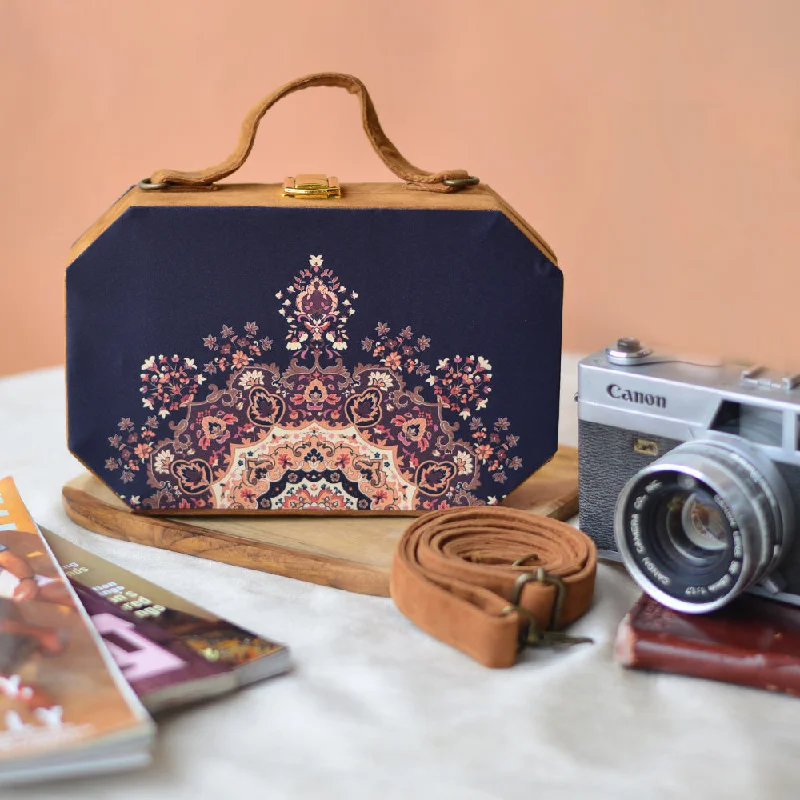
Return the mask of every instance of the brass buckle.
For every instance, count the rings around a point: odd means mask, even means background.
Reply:
[[[532,572],[523,573],[518,576],[514,584],[510,604],[501,611],[501,615],[506,615],[515,611],[524,615],[528,620],[528,624],[520,638],[520,648],[527,646],[535,646],[543,644],[566,644],[593,643],[593,638],[580,636],[572,636],[557,630],[565,598],[566,590],[563,580],[559,577],[548,573],[541,567]],[[524,586],[530,582],[537,582],[549,585],[553,585],[556,589],[556,598],[547,629],[541,631],[533,614],[519,603]]]
[[[295,177],[287,177],[284,182],[282,196],[315,199],[341,198],[341,191],[337,177],[320,174],[299,174]]]

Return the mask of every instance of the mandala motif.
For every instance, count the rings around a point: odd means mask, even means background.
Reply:
[[[310,269],[302,270],[285,292],[277,292],[276,298],[283,301],[279,313],[285,317],[288,327],[286,348],[291,351],[299,351],[302,357],[324,353],[329,356],[347,349],[348,338],[345,327],[348,318],[355,313],[350,300],[358,297],[354,291],[348,296],[347,291],[330,269],[321,269],[323,256],[310,256]]]
[[[364,439],[354,426],[332,430],[315,423],[299,429],[274,427],[269,435],[254,445],[244,445],[231,448],[231,465],[223,477],[211,487],[215,507],[241,510],[266,508],[340,510],[401,510],[413,507],[416,488],[396,467],[396,448],[375,446]]]
[[[346,289],[320,256],[310,256],[308,268],[302,269],[288,288],[275,294],[287,327],[285,343],[290,363],[284,368],[265,360],[274,340],[259,336],[259,325],[248,321],[240,333],[225,323],[219,333],[203,337],[210,361],[178,356],[150,356],[143,362],[141,376],[142,405],[149,414],[141,424],[124,417],[109,440],[111,451],[105,467],[130,487],[129,504],[148,509],[199,509],[313,511],[388,511],[423,510],[484,503],[474,492],[488,480],[503,485],[510,471],[522,468],[522,459],[510,454],[519,441],[504,417],[487,426],[475,413],[487,407],[491,391],[492,365],[481,355],[452,356],[431,364],[425,359],[432,340],[405,327],[395,334],[387,322],[377,322],[374,335],[360,342],[369,362],[348,370],[340,355],[351,346],[346,329],[358,293]]]

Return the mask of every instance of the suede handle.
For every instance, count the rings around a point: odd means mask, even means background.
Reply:
[[[507,508],[494,507],[441,510],[422,516],[407,529],[397,546],[390,574],[390,593],[398,609],[420,628],[489,667],[508,667],[514,664],[521,642],[534,643],[581,641],[559,633],[561,628],[575,621],[587,611],[593,598],[597,561],[596,547],[587,535],[563,522]]]
[[[337,87],[345,89],[359,98],[361,106],[363,128],[374,150],[388,168],[399,178],[405,181],[413,188],[430,191],[445,192],[455,191],[478,182],[464,170],[449,170],[433,173],[418,168],[405,159],[383,131],[372,101],[364,84],[357,78],[351,75],[333,72],[312,74],[289,82],[265,98],[250,110],[243,122],[238,144],[232,154],[219,164],[200,171],[190,172],[162,169],[153,173],[149,180],[149,188],[165,188],[169,186],[208,186],[229,176],[242,166],[253,147],[259,123],[268,110],[281,99],[297,91],[313,87]]]

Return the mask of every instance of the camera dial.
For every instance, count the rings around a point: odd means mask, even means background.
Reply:
[[[644,345],[639,339],[630,337],[624,337],[617,340],[606,348],[606,357],[610,363],[622,366],[628,366],[640,363],[646,359],[652,354],[652,350]]]
[[[625,566],[642,589],[664,605],[681,612],[704,613],[716,609],[773,572],[790,545],[794,522],[793,502],[785,482],[775,465],[759,450],[736,436],[711,432],[701,439],[681,444],[634,476],[627,484],[617,500],[614,529],[618,548]]]

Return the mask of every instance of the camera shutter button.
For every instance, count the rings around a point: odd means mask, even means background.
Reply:
[[[617,340],[617,349],[623,352],[638,352],[641,348],[641,343],[639,339],[624,337]]]
[[[652,351],[643,345],[639,339],[631,337],[621,337],[606,349],[606,354],[608,359],[611,363],[623,365],[637,363],[651,355]]]

